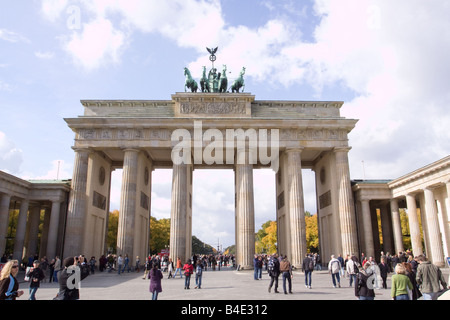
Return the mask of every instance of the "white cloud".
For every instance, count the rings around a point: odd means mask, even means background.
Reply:
[[[19,42],[25,42],[29,43],[30,41],[29,39],[22,35],[13,31],[8,30],[4,29],[0,29],[0,39],[6,41],[14,43]]]
[[[40,59],[49,60],[53,58],[55,54],[54,52],[48,52],[36,51],[35,54],[36,57]]]
[[[62,12],[66,10],[69,2],[68,0],[42,0],[41,11],[45,18],[46,18],[50,21],[54,22],[55,21],[60,17]]]
[[[20,171],[20,167],[23,161],[23,154],[22,150],[18,149],[12,141],[2,132],[0,132],[0,170],[4,171],[9,173],[16,174]]]
[[[88,70],[92,70],[109,63],[118,63],[120,60],[121,51],[126,43],[126,37],[124,33],[114,28],[110,20],[99,18],[91,22],[84,24],[82,32],[74,31],[65,46],[65,49],[72,55],[74,62]]]

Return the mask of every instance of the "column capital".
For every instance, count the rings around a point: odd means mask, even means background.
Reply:
[[[286,148],[285,153],[294,153],[294,152],[298,153],[302,153],[305,148],[303,147],[298,147],[296,148]]]
[[[141,150],[140,148],[136,148],[132,147],[130,148],[121,148],[121,149],[124,153],[127,152],[134,152],[138,153],[142,151]]]

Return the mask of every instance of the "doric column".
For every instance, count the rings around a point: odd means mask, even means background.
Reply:
[[[29,256],[33,255],[38,254],[37,250],[38,242],[39,227],[40,221],[40,215],[41,209],[40,204],[36,206],[31,208],[30,212],[29,223],[30,225],[28,237],[27,251],[27,255]]]
[[[375,255],[372,224],[371,219],[371,214],[369,200],[363,199],[365,200],[361,200],[362,217],[363,221],[364,234],[365,250],[364,249],[365,256],[370,257],[370,256],[374,257]]]
[[[424,191],[426,212],[427,226],[430,243],[430,247],[432,262],[439,267],[444,267],[445,265],[443,248],[442,243],[441,235],[437,213],[436,202],[435,202],[433,190],[429,188],[425,188]]]
[[[2,256],[5,252],[6,246],[6,239],[8,230],[9,222],[9,210],[10,206],[11,196],[6,194],[2,194],[0,200],[0,252]]]
[[[48,259],[53,259],[56,255],[56,249],[58,233],[59,224],[60,210],[61,202],[57,201],[53,201],[51,210],[49,228],[48,232],[47,247],[47,252],[46,254]]]
[[[391,233],[391,220],[389,217],[389,212],[388,203],[382,203],[380,209],[380,214],[382,231],[383,245],[384,250],[385,254],[387,252],[392,253],[394,249],[392,246],[393,243]]]
[[[86,193],[89,155],[90,151],[87,149],[78,149],[74,148],[75,152],[75,157],[73,177],[71,187],[70,198],[68,208],[64,247],[64,256],[67,257],[74,256],[82,254],[84,233],[86,216],[87,216],[87,197]]]
[[[188,165],[183,163],[178,165],[174,164],[173,167],[172,188],[171,215],[170,242],[170,256],[175,263],[179,257],[184,265],[187,258],[186,255],[186,234],[187,228],[188,200],[187,183]]]
[[[297,268],[301,268],[303,259],[307,251],[306,238],[306,229],[303,194],[301,156],[302,149],[286,150],[287,160],[287,179],[286,183],[287,189],[286,195],[290,229],[291,254],[287,257],[291,262],[291,264]]]
[[[411,242],[414,257],[423,254],[423,250],[420,232],[419,222],[417,214],[417,209],[415,195],[411,194],[407,194],[406,197],[408,213],[408,218],[410,230]]]
[[[26,232],[27,216],[29,205],[29,201],[24,199],[21,203],[18,220],[14,245],[13,259],[20,261],[22,261],[23,255],[23,250]]]
[[[355,220],[353,197],[351,187],[348,157],[348,153],[351,148],[347,147],[343,148],[335,148],[336,174],[338,191],[340,229],[342,242],[342,253],[344,256],[348,254],[356,254],[358,251],[356,227],[356,218]]]
[[[136,210],[137,187],[138,156],[140,151],[136,149],[124,149],[124,159],[122,179],[121,199],[118,226],[117,249],[117,254],[121,254],[123,256],[128,255],[130,261],[133,260],[134,234]]]
[[[396,199],[391,199],[390,202],[391,214],[393,231],[395,248],[395,253],[402,252],[404,252],[403,240],[402,233],[400,216],[398,204],[398,200]],[[392,251],[391,254],[393,254]]]
[[[236,218],[237,222],[236,239],[237,240],[236,247],[237,264],[241,266],[244,269],[253,269],[253,258],[255,251],[255,229],[254,206],[253,181],[253,166],[249,161],[250,152],[244,149],[238,148],[237,153],[237,159],[240,159],[244,161],[238,161],[235,168],[236,196]]]

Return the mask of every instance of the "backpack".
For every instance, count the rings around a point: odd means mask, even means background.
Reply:
[[[310,258],[309,262],[308,267],[310,271],[313,270],[314,270],[314,261]]]
[[[274,269],[274,263],[273,259],[270,259],[268,262],[268,264],[267,269],[268,267],[268,272],[271,273]]]

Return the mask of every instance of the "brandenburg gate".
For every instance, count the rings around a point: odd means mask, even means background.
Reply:
[[[320,218],[321,254],[325,257],[332,253],[358,253],[358,247],[353,196],[348,163],[348,135],[358,121],[341,117],[342,102],[266,101],[256,100],[254,94],[234,92],[186,92],[173,94],[170,100],[128,101],[82,101],[85,115],[65,120],[76,135],[74,147],[75,159],[71,193],[69,203],[64,248],[65,256],[80,254],[97,257],[104,253],[110,198],[111,171],[123,167],[123,172],[117,245],[117,254],[128,255],[133,262],[136,256],[143,257],[148,254],[149,224],[151,201],[151,175],[153,170],[160,168],[173,168],[171,214],[170,253],[172,259],[179,257],[184,261],[192,255],[192,216],[193,170],[204,168],[228,168],[235,171],[235,228],[237,264],[244,269],[252,269],[255,250],[255,216],[253,186],[253,168],[272,168],[275,172],[277,209],[274,215],[278,223],[278,252],[287,255],[293,265],[299,267],[306,252],[306,240],[302,178],[302,168],[315,171],[318,214]]]

